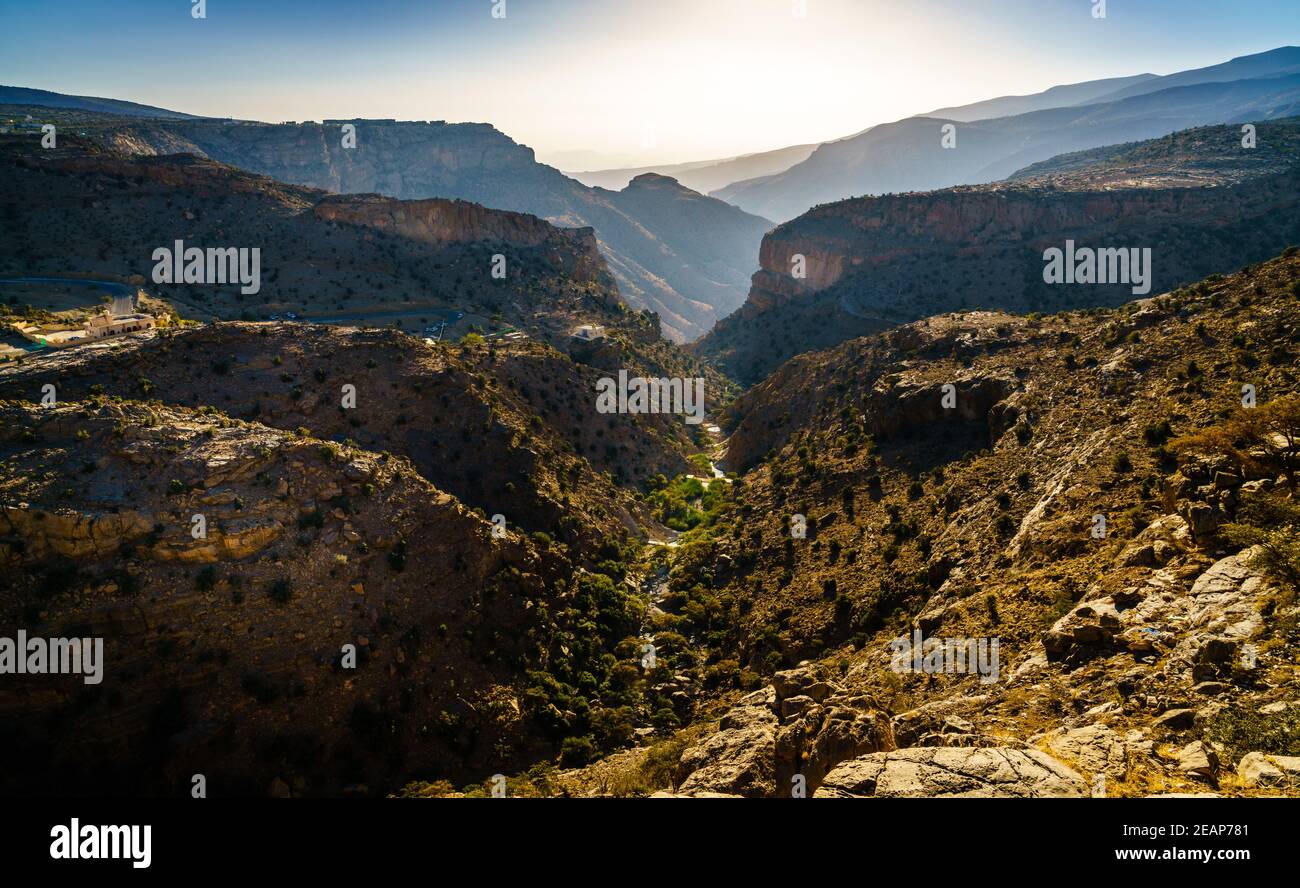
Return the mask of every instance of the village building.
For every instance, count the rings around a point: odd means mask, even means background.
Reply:
[[[12,325],[13,329],[25,338],[39,345],[60,348],[153,329],[158,325],[153,315],[136,312],[135,307],[135,297],[130,294],[116,296],[108,309],[91,317],[79,327],[29,323],[17,323]]]
[[[605,327],[597,325],[584,324],[577,327],[572,333],[572,337],[586,341],[595,341],[606,337]]]

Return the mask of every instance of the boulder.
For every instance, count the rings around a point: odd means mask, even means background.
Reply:
[[[939,601],[931,605],[916,617],[916,625],[926,637],[933,634],[941,625],[948,610],[951,606],[951,602]]]
[[[801,714],[810,706],[815,705],[815,702],[811,696],[802,694],[784,699],[780,702],[780,713],[782,721],[796,717]]]
[[[1215,471],[1213,479],[1213,484],[1216,489],[1221,490],[1226,490],[1233,489],[1241,485],[1241,479],[1232,473],[1223,471]]]
[[[1050,658],[1063,657],[1078,647],[1108,644],[1121,629],[1121,622],[1114,604],[1106,598],[1080,603],[1057,621],[1043,639],[1044,646]]]
[[[775,746],[777,726],[777,716],[767,706],[737,706],[726,713],[721,722],[719,730],[686,750],[680,759],[678,792],[682,794],[713,792],[752,797],[771,797],[775,792]]]
[[[803,693],[809,696],[815,701],[819,703],[823,702],[833,695],[841,692],[842,689],[836,683],[825,681],[816,681],[804,687]]]
[[[868,754],[840,765],[830,772],[814,794],[814,798],[967,797],[1038,797],[1083,798],[1089,796],[1089,786],[1081,776],[1041,751],[1004,748],[940,748],[909,749]]]
[[[1293,787],[1300,786],[1300,756],[1290,756],[1271,755],[1259,752],[1249,752],[1241,759],[1237,767],[1237,775],[1248,787],[1263,786]]]
[[[1138,541],[1155,543],[1161,541],[1184,547],[1191,543],[1191,529],[1187,521],[1183,516],[1176,514],[1167,514],[1151,522],[1136,538]]]
[[[818,677],[813,667],[805,662],[792,669],[779,671],[774,674],[772,685],[775,691],[776,699],[781,700],[801,694],[805,687],[809,686],[818,681]]]
[[[1062,728],[1047,734],[1047,744],[1053,753],[1076,764],[1089,774],[1103,773],[1118,780],[1126,779],[1128,772],[1127,744],[1121,736],[1104,725],[1094,724],[1083,727],[1070,729]]]
[[[752,692],[746,695],[739,700],[737,705],[742,706],[766,706],[770,707],[775,706],[777,699],[773,686],[769,685]]]
[[[1121,553],[1118,560],[1123,567],[1150,566],[1155,566],[1157,562],[1154,544],[1130,543]]]
[[[1154,720],[1154,724],[1173,731],[1189,729],[1194,726],[1196,711],[1190,708],[1175,708],[1162,714]]]
[[[1218,770],[1219,762],[1218,757],[1214,750],[1203,742],[1198,740],[1188,744],[1179,750],[1177,754],[1177,761],[1179,770],[1192,776],[1213,780]]]
[[[1191,530],[1193,537],[1199,540],[1211,535],[1217,529],[1219,517],[1214,508],[1202,502],[1192,501],[1184,501],[1181,505],[1180,514],[1187,522]]]

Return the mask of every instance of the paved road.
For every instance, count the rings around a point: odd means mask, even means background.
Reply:
[[[300,315],[297,320],[313,323],[338,324],[366,323],[376,318],[393,317],[426,316],[433,318],[441,318],[450,324],[460,319],[464,316],[462,312],[440,309],[409,308],[409,309],[375,312],[353,315],[313,316]]]
[[[48,284],[79,286],[105,289],[118,295],[133,295],[137,288],[133,286],[116,282],[70,278],[32,277],[21,277],[0,279],[0,285],[8,284],[13,285]]]

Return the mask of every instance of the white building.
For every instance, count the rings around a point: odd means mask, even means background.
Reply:
[[[153,329],[157,326],[156,319],[150,315],[136,312],[132,295],[115,297],[109,310],[93,316],[79,328],[23,323],[12,325],[15,330],[29,340],[45,346],[57,348]]]
[[[601,325],[580,325],[573,331],[572,336],[585,341],[593,341],[605,338],[606,336],[605,328]]]

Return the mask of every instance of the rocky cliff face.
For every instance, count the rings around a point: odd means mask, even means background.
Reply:
[[[108,130],[103,140],[118,150],[139,153],[191,152],[285,181],[341,193],[377,193],[401,199],[458,198],[500,209],[528,212],[565,227],[592,227],[628,304],[657,312],[666,335],[678,341],[696,339],[743,301],[746,277],[753,268],[758,242],[769,223],[726,204],[674,185],[670,200],[654,200],[646,183],[634,183],[621,192],[589,188],[536,161],[532,149],[519,145],[489,125],[356,120],[356,146],[342,147],[342,122],[275,125],[202,121],[134,122]]]
[[[475,182],[491,207],[507,209],[514,208],[490,197],[505,197],[505,181],[518,180],[520,189],[538,188],[549,179],[548,168],[537,165],[533,150],[510,140],[490,125],[354,120],[357,133],[356,148],[343,148],[342,122],[297,124],[217,123],[210,121],[169,121],[165,123],[132,124],[109,133],[106,142],[121,150],[148,153],[190,152],[288,182],[340,193],[377,193],[399,198],[460,197],[457,188]]]
[[[488,209],[475,203],[437,199],[402,201],[368,195],[326,198],[313,207],[316,217],[325,221],[371,228],[409,240],[432,245],[462,244],[481,242],[492,245],[538,249],[566,277],[578,283],[590,283],[612,288],[614,281],[599,251],[592,228],[558,228],[534,216]]]
[[[1227,127],[1190,131],[1151,143],[1063,160],[1014,183],[850,200],[819,207],[767,234],[746,304],[694,347],[748,382],[755,382],[790,356],[921,317],[979,307],[1025,312],[1122,303],[1134,296],[1131,284],[1048,284],[1043,281],[1044,250],[1073,241],[1080,247],[1150,248],[1152,294],[1269,256],[1300,237],[1297,209],[1300,192],[1300,124],[1294,120],[1263,126],[1271,147],[1245,160],[1223,148],[1224,142],[1240,146],[1239,133]],[[1191,167],[1196,175],[1170,173]]]
[[[195,411],[102,401],[48,408],[6,401],[3,412],[4,511],[0,516],[0,624],[9,639],[20,626],[33,636],[103,638],[103,681],[87,686],[79,675],[29,676],[0,690],[0,728],[6,747],[26,763],[0,777],[8,792],[19,792],[38,774],[46,792],[188,795],[193,774],[206,775],[209,793],[302,794],[381,791],[397,768],[453,772],[485,767],[510,745],[521,750],[531,744],[509,665],[525,653],[524,633],[537,623],[534,606],[548,584],[563,583],[567,568],[514,533],[494,540],[490,523],[420,478],[407,462]],[[195,515],[205,519],[205,535],[195,535]]]

